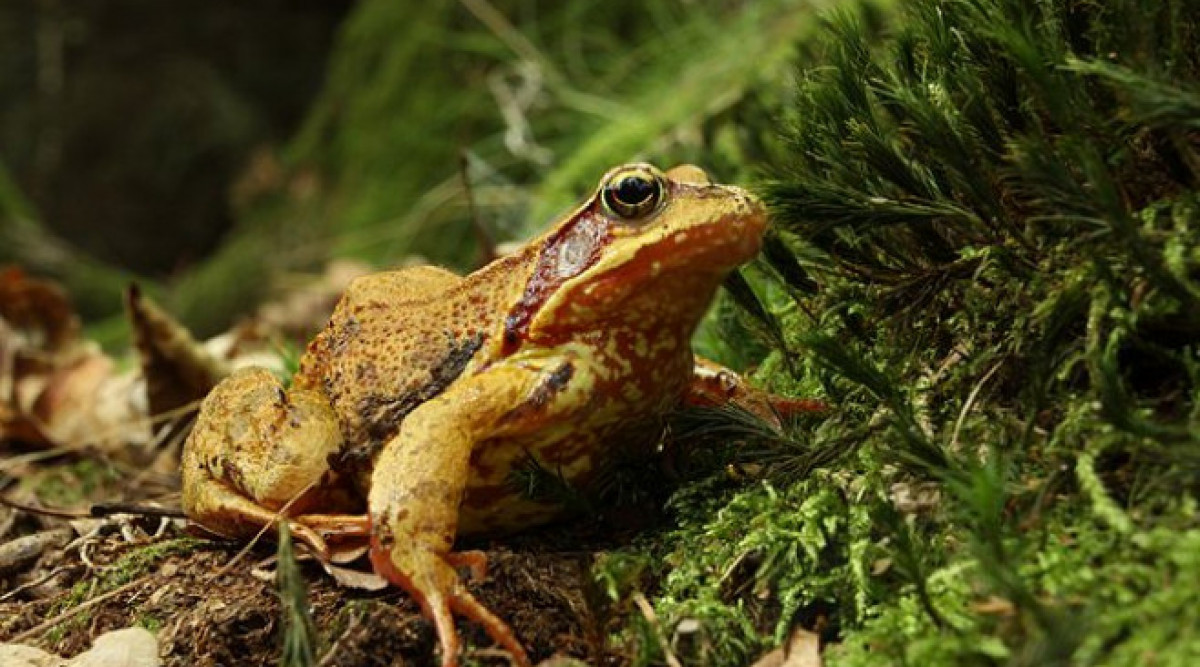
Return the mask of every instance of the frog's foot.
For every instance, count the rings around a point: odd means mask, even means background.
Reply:
[[[470,567],[473,576],[481,574],[487,560],[482,552],[468,552],[439,554],[411,543],[393,545],[390,550],[381,545],[377,537],[373,537],[369,556],[377,573],[407,591],[418,602],[426,617],[432,619],[437,632],[442,653],[442,667],[456,667],[460,642],[454,624],[452,611],[481,625],[492,640],[509,653],[514,663],[521,667],[527,667],[531,664],[527,655],[509,626],[484,606],[464,587],[455,570],[456,565]]]
[[[327,543],[320,533],[299,520],[282,516],[277,512],[261,506],[216,480],[206,479],[198,483],[199,489],[196,495],[201,499],[190,506],[188,513],[191,524],[209,534],[231,539],[251,537],[262,531],[264,526],[276,527],[279,521],[287,521],[290,534],[310,548],[320,558],[327,561],[330,552]]]
[[[299,523],[315,531],[323,538],[328,541],[353,540],[357,538],[367,538],[370,534],[370,520],[366,514],[325,514],[308,513],[295,517],[294,522]]]
[[[448,553],[444,557],[447,563],[456,568],[466,567],[469,571],[472,581],[479,582],[485,579],[487,575],[487,557],[485,552],[476,550]]]

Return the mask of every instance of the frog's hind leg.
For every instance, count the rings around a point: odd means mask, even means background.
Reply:
[[[372,474],[368,503],[371,522],[370,559],[377,573],[408,591],[435,624],[442,651],[442,667],[456,667],[460,645],[452,616],[453,612],[479,623],[491,638],[509,653],[514,664],[527,667],[532,663],[510,627],[478,601],[461,581],[454,567],[467,565],[474,575],[483,575],[486,559],[476,552],[452,552],[457,530],[460,507],[471,473],[472,453],[480,442],[526,433],[577,408],[575,403],[528,403],[528,398],[539,386],[564,391],[557,364],[548,369],[502,364],[462,381],[444,394],[419,406],[405,418],[397,435],[379,452]],[[575,365],[573,379],[591,382],[586,366]]]
[[[378,574],[411,592],[425,614],[433,621],[441,644],[443,667],[456,666],[459,641],[451,612],[455,612],[480,624],[488,635],[508,652],[516,665],[527,666],[531,664],[525,651],[509,626],[474,597],[460,580],[454,566],[463,565],[469,567],[474,579],[482,576],[484,562],[476,557],[475,552],[455,553],[440,553],[421,547],[409,550],[395,550],[390,554],[376,540],[369,552],[371,563]]]
[[[208,531],[222,536],[243,538],[252,536],[286,516],[293,534],[324,557],[329,553],[321,528],[334,523],[328,517],[319,528],[296,517],[310,509],[333,510],[353,509],[353,500],[329,468],[328,457],[340,449],[342,440],[331,408],[321,394],[308,390],[285,391],[276,377],[264,369],[253,368],[237,372],[218,385],[205,401],[200,416],[184,447],[182,466],[184,510],[191,521]],[[362,518],[353,515],[320,515],[341,517],[347,526]]]

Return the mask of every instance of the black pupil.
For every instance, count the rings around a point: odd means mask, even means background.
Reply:
[[[621,203],[632,206],[639,205],[649,200],[654,195],[654,184],[646,178],[638,176],[629,176],[622,179],[617,185],[615,191],[616,199]]]

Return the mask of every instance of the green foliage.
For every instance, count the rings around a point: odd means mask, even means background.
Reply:
[[[818,614],[835,614],[846,621],[860,617],[870,596],[869,551],[859,548],[868,543],[871,526],[864,508],[821,472],[785,489],[767,483],[736,493],[718,508],[707,494],[684,494],[676,497],[675,508],[683,515],[711,514],[712,520],[682,527],[664,542],[676,547],[664,556],[669,568],[657,606],[659,613],[673,620],[692,619],[701,622],[699,636],[691,639],[691,653],[679,656],[687,664],[743,664],[763,649],[782,642],[795,622],[810,626]]]
[[[765,118],[763,97],[776,93],[783,78],[796,36],[813,29],[811,3],[794,0],[766,0],[754,3],[716,3],[577,0],[564,3],[506,0],[499,2],[437,0],[418,4],[371,0],[358,4],[339,31],[324,87],[298,135],[282,153],[284,172],[277,189],[241,207],[239,224],[216,256],[175,280],[167,304],[190,325],[210,334],[267,296],[272,276],[284,270],[309,269],[331,255],[358,257],[385,267],[412,255],[463,270],[473,268],[478,254],[472,216],[498,240],[526,238],[591,190],[607,168],[630,159],[651,159],[666,166],[689,160],[717,168],[723,181],[744,168],[751,145],[738,142],[743,117]]]
[[[112,485],[120,479],[119,471],[106,461],[94,459],[82,459],[68,465],[52,468],[24,478],[21,482],[23,486],[32,490],[40,501],[50,506],[65,507],[74,507],[94,499],[98,491]]]
[[[759,266],[730,294],[771,352],[758,375],[774,389],[808,397],[816,387],[835,405],[832,417],[800,438],[758,438],[762,446],[735,451],[744,466],[758,460],[771,483],[706,503],[691,502],[706,486],[683,490],[675,506],[681,523],[657,608],[668,636],[684,619],[699,620],[702,637],[687,664],[743,664],[796,626],[823,629],[830,664],[1146,664],[1189,664],[1196,659],[1200,628],[1194,609],[1200,443],[1200,142],[1195,138],[1200,67],[1200,4],[1193,0],[1080,3],[1063,0],[911,0],[891,22],[844,10],[827,18],[820,43],[805,46],[795,100],[783,109],[783,139],[764,152],[762,192],[775,214],[776,232]],[[816,451],[804,479],[775,475],[779,460]]]
[[[779,84],[782,66],[793,51],[795,40],[814,28],[811,4],[787,0],[769,0],[741,5],[736,12],[712,2],[708,7],[692,4],[647,9],[645,2],[633,5],[629,14],[652,11],[655,31],[638,49],[622,49],[619,45],[629,43],[629,34],[615,33],[617,60],[606,69],[627,74],[600,87],[586,80],[580,83],[616,102],[604,113],[572,116],[569,134],[560,135],[569,150],[559,150],[560,160],[542,177],[529,223],[540,224],[593,187],[599,175],[619,162],[652,158],[666,166],[682,161],[701,162],[709,168],[724,168],[723,176],[744,166],[747,147],[724,138],[739,132],[739,117],[762,112],[757,97],[780,89],[763,83]]]
[[[736,113],[749,111],[752,86],[782,74],[796,35],[809,29],[810,5],[794,0],[772,0],[753,4],[577,0],[569,3],[442,1],[417,5],[380,1],[363,2],[342,29],[326,88],[288,156],[299,167],[315,166],[324,180],[316,203],[335,223],[339,250],[385,263],[414,250],[434,260],[464,266],[471,261],[468,195],[487,226],[499,228],[499,237],[527,236],[595,187],[598,177],[615,164],[635,158],[722,160],[731,170],[739,165],[737,142],[720,140],[721,134],[736,133]],[[472,190],[461,188],[460,155]]]
[[[306,585],[294,552],[289,529],[286,521],[280,521],[279,526],[279,536],[277,552],[277,575],[278,593],[283,611],[282,648],[279,664],[283,667],[309,667],[316,664],[316,653],[319,636],[311,614]]]

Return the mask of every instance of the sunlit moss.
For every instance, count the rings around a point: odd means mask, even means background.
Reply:
[[[807,451],[832,451],[805,480],[778,478],[778,452],[761,460],[771,486],[744,490],[708,504],[675,503],[681,527],[656,609],[674,623],[693,618],[714,639],[701,662],[735,665],[778,643],[791,626],[822,630],[829,664],[1055,664],[1187,664],[1194,660],[1200,624],[1188,603],[1200,590],[1193,573],[1200,418],[1200,234],[1195,201],[1200,150],[1194,140],[1200,6],[1191,1],[1101,4],[1004,0],[940,2],[913,0],[884,31],[850,11],[829,18],[819,47],[807,48],[794,103],[785,106],[782,147],[769,154],[763,188],[785,250],[768,253],[745,290],[729,292],[746,315],[783,335],[760,337],[771,350],[758,375],[777,391],[828,398],[833,413],[803,439]],[[740,571],[753,595],[732,598],[723,584]]]

